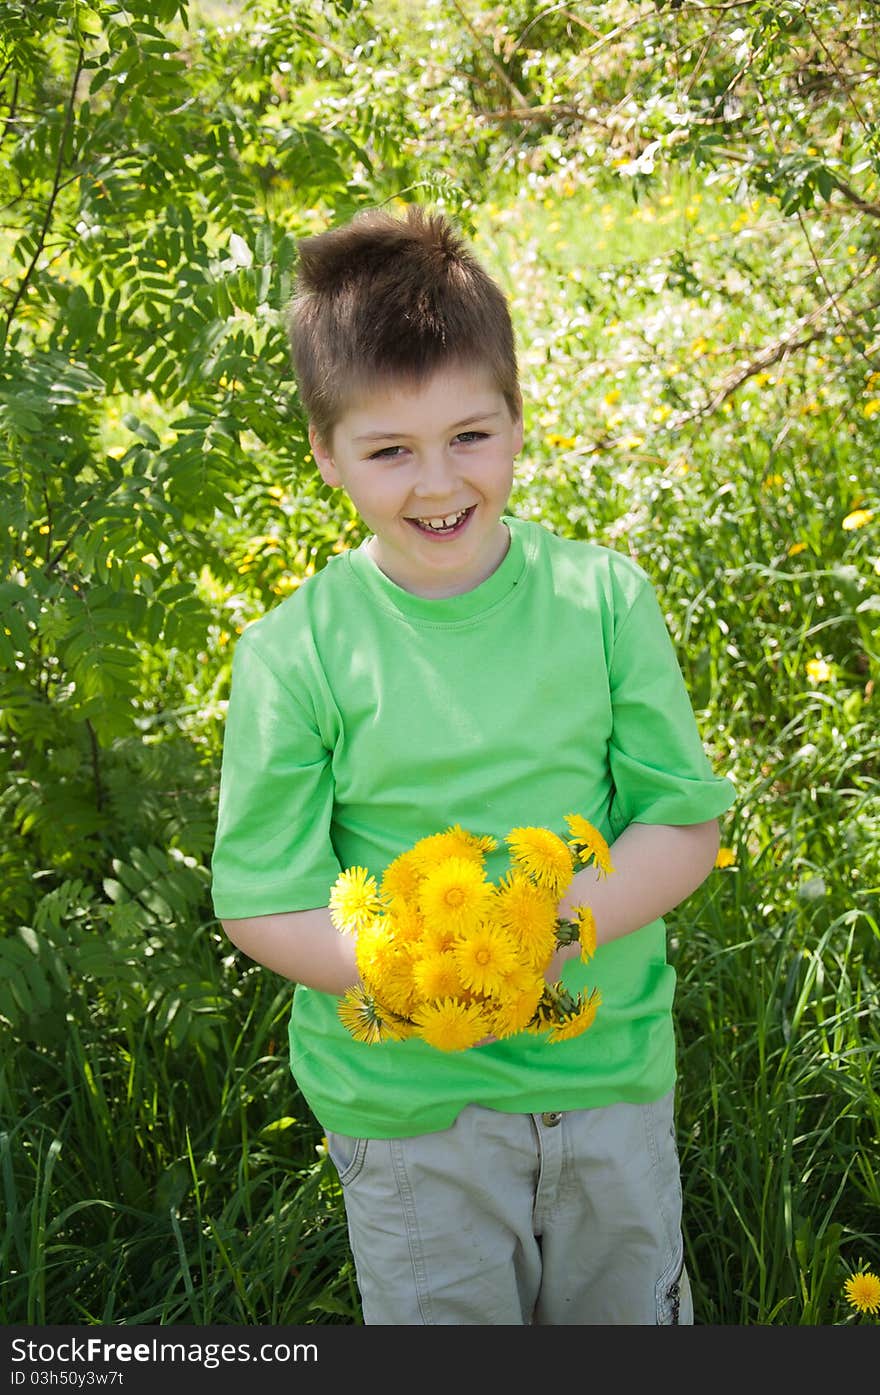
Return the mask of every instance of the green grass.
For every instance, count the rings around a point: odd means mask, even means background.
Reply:
[[[0,1137],[0,1171],[8,1220],[2,1243],[4,1323],[295,1324],[359,1320],[338,1184],[320,1148],[320,1130],[296,1098],[280,1043],[285,1038],[289,991],[267,975],[254,975],[242,1019],[231,1006],[217,1049],[201,1066],[190,1050],[175,1052],[148,1023],[126,1043],[110,1012],[89,1027],[71,1022],[67,1045],[52,1061],[21,1044],[0,1075],[2,1118],[16,1120]],[[216,935],[219,989],[222,938]]]

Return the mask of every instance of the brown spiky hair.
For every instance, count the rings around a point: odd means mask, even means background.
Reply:
[[[304,409],[320,440],[330,446],[333,429],[356,393],[393,379],[417,386],[439,369],[452,366],[481,366],[488,370],[515,419],[521,411],[514,333],[505,294],[480,264],[446,215],[411,204],[400,217],[380,209],[361,212],[345,225],[299,241],[297,280],[285,317],[293,368]]]

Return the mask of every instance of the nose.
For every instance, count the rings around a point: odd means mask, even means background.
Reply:
[[[446,498],[457,489],[458,475],[455,459],[445,448],[439,447],[426,450],[421,460],[417,480],[414,487],[414,493],[421,498]]]

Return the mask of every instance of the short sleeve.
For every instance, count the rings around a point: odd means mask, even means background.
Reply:
[[[223,746],[217,827],[212,858],[212,897],[217,918],[239,918],[325,906],[340,868],[329,836],[334,801],[331,753],[324,744],[308,705],[282,682],[248,639],[247,630],[236,646]]]
[[[715,775],[706,756],[676,654],[654,591],[647,577],[615,637],[610,673],[613,722],[609,750],[610,769],[614,787],[610,817],[615,838],[632,822],[675,824],[693,824],[716,818],[734,802],[737,792],[729,779]]]

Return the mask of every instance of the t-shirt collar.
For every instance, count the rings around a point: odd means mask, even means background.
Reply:
[[[525,564],[525,552],[522,521],[504,514],[502,521],[507,527],[511,541],[504,558],[487,578],[471,590],[448,597],[423,597],[408,591],[387,577],[376,564],[368,550],[369,538],[346,555],[360,584],[366,587],[383,606],[413,619],[445,624],[471,619],[493,607],[510,593],[521,579]]]

